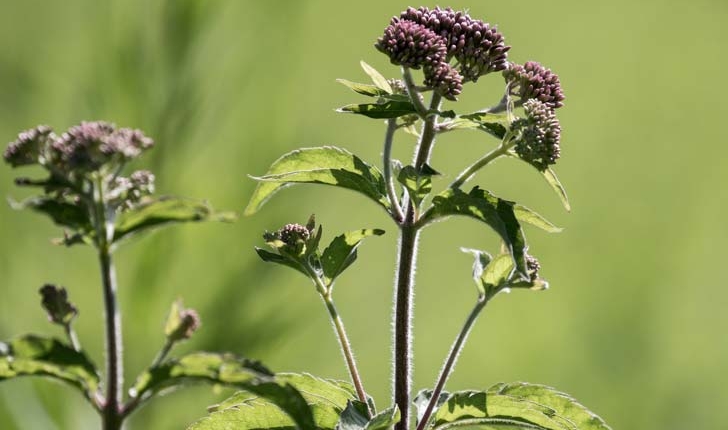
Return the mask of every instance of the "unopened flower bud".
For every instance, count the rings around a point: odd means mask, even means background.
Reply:
[[[439,65],[433,68],[426,68],[424,85],[434,90],[449,100],[455,101],[457,96],[462,92],[462,77],[458,72],[458,71],[446,63],[440,63]]]
[[[530,278],[530,282],[535,282],[539,277],[539,271],[541,267],[540,264],[536,258],[530,255],[526,255],[526,260],[527,272]]]
[[[10,143],[3,154],[3,159],[13,167],[35,164],[39,162],[39,156],[49,142],[56,138],[49,126],[41,125],[31,129],[21,132],[16,140]]]
[[[78,313],[77,309],[73,304],[69,302],[67,292],[65,288],[56,286],[51,284],[45,284],[39,291],[42,297],[41,305],[48,314],[49,321],[57,324],[66,326],[75,318]]]
[[[423,67],[436,65],[445,60],[447,53],[445,40],[424,26],[411,21],[393,18],[391,23],[385,30],[383,36],[379,38],[375,46],[380,51],[389,56],[391,63],[415,69],[419,69]]]
[[[512,130],[516,133],[515,142],[515,152],[523,159],[542,171],[548,168],[548,166],[554,164],[560,156],[560,135],[561,129],[560,124],[553,110],[546,104],[535,99],[527,100],[523,105],[526,117],[515,120],[512,124]]]
[[[523,66],[511,63],[503,73],[504,78],[509,86],[509,90],[511,94],[520,98],[522,103],[530,99],[535,99],[544,103],[552,109],[561,107],[565,98],[560,83],[559,77],[549,69],[543,67],[539,62],[528,61]]]
[[[165,326],[165,334],[170,342],[177,342],[182,340],[189,339],[200,326],[201,324],[198,313],[193,309],[185,309],[180,299],[173,304]]]

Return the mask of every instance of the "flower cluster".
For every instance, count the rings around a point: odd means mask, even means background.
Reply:
[[[522,65],[514,64],[510,64],[507,69],[503,71],[503,75],[509,88],[509,94],[520,98],[519,103],[523,103],[530,99],[536,99],[544,103],[552,109],[561,107],[565,98],[560,83],[559,77],[549,69],[545,68],[538,62],[529,61]]]
[[[549,105],[536,99],[530,99],[523,104],[525,118],[516,119],[511,126],[514,134],[515,150],[520,157],[540,170],[544,170],[556,162],[560,155],[560,135],[561,129],[560,124],[553,110]]]
[[[410,7],[392,20],[374,47],[389,56],[391,63],[416,69],[423,68],[425,75],[424,85],[436,91],[452,101],[461,93],[463,83],[467,81],[477,81],[479,77],[491,72],[505,70],[507,65],[507,53],[511,47],[505,45],[503,36],[495,28],[460,11],[437,7],[431,10],[423,6],[417,9]],[[449,63],[452,59],[456,60],[458,68],[454,68]]]
[[[272,233],[268,232],[264,233],[264,238],[269,245],[280,252],[294,256],[300,256],[306,253],[309,243],[313,240],[312,235],[314,229],[313,216],[312,220],[305,226],[298,224],[287,224],[280,229]]]
[[[69,325],[79,312],[73,304],[69,302],[67,292],[65,288],[50,284],[45,284],[39,291],[42,298],[41,305],[46,312],[50,321],[56,324],[63,325]]]
[[[172,309],[166,323],[165,330],[165,334],[170,342],[177,342],[188,339],[199,329],[201,322],[199,315],[194,309],[188,308],[184,308],[180,299],[173,304]]]

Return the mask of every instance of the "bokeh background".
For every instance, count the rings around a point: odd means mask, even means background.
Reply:
[[[477,177],[477,182],[502,196],[525,203],[567,229],[559,236],[528,229],[527,233],[553,289],[542,293],[517,291],[494,300],[475,329],[447,388],[484,388],[496,382],[522,380],[552,385],[574,395],[618,429],[727,428],[728,292],[724,274],[728,191],[725,84],[728,3],[721,0],[490,2],[452,0],[451,5],[499,26],[511,46],[512,61],[539,60],[560,75],[568,100],[559,113],[563,128],[563,156],[556,169],[569,192],[574,211],[567,214],[534,169],[513,160],[503,160]],[[384,128],[379,121],[334,113],[336,107],[363,99],[334,82],[336,78],[366,81],[358,62],[363,59],[394,78],[398,70],[371,46],[391,17],[410,4],[399,1],[372,0],[362,3],[319,1],[70,0],[65,2],[3,1],[0,17],[0,140],[11,141],[19,131],[43,122],[61,130],[84,119],[105,119],[142,129],[159,143],[137,166],[155,170],[159,192],[209,199],[216,207],[242,211],[255,184],[246,175],[261,174],[278,155],[301,146],[340,144],[373,163],[379,159]],[[315,214],[329,235],[361,227],[385,227],[389,234],[363,244],[359,262],[338,281],[336,297],[358,356],[365,384],[382,407],[389,402],[391,285],[395,258],[396,232],[383,211],[353,193],[324,187],[301,186],[283,191],[257,215],[231,224],[190,225],[162,230],[127,246],[117,253],[126,350],[126,377],[129,382],[151,361],[162,341],[162,325],[170,302],[179,296],[202,314],[203,330],[174,353],[203,349],[228,350],[260,359],[276,371],[307,371],[334,379],[347,377],[333,333],[312,286],[301,275],[259,262],[251,247],[262,244],[261,233]],[[13,211],[4,203],[0,207],[0,340],[28,331],[61,336],[39,310],[37,288],[47,281],[67,286],[81,313],[76,326],[83,344],[98,364],[103,365],[101,294],[95,257],[90,248],[65,249],[48,243],[60,230],[38,215]],[[429,228],[422,237],[416,303],[415,388],[430,387],[453,338],[476,296],[470,278],[470,257],[458,251],[460,246],[497,250],[496,238],[475,221],[458,219]],[[0,383],[0,429],[98,429],[98,419],[77,393],[47,380],[26,379]],[[129,429],[182,429],[229,392],[198,387],[164,396],[132,417]],[[463,131],[440,138],[432,164],[446,175],[435,184],[443,187],[461,167],[496,144],[484,134]],[[455,109],[467,111],[493,104],[502,90],[499,75],[468,86]],[[15,172],[0,166],[0,196],[24,197],[26,191],[11,186]],[[396,156],[407,161],[415,142],[403,135],[396,142]]]

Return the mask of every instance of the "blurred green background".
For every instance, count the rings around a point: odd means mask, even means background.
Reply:
[[[501,196],[527,204],[567,229],[559,236],[528,229],[532,252],[539,257],[552,289],[543,293],[517,291],[494,300],[476,327],[447,388],[484,388],[498,381],[524,380],[552,385],[574,395],[618,429],[727,428],[728,292],[722,270],[728,206],[725,85],[728,3],[720,0],[662,0],[594,2],[569,0],[552,2],[450,2],[454,8],[470,8],[471,15],[497,24],[511,46],[511,61],[539,60],[560,75],[568,103],[558,112],[563,125],[562,156],[556,170],[569,192],[574,210],[568,215],[534,169],[513,160],[500,161],[476,180]],[[394,77],[398,70],[371,46],[391,16],[408,6],[407,2],[378,0],[359,3],[324,1],[36,1],[4,2],[0,16],[0,139],[13,140],[19,131],[43,122],[61,130],[84,119],[105,119],[142,129],[158,143],[137,167],[153,168],[159,192],[209,199],[216,207],[241,211],[255,184],[245,175],[262,173],[277,156],[300,146],[338,144],[375,163],[379,158],[384,130],[381,122],[334,113],[334,107],[363,100],[335,82],[336,78],[365,81],[358,63],[361,58]],[[117,255],[124,324],[127,382],[151,361],[162,341],[162,324],[171,301],[178,297],[202,313],[203,330],[174,352],[222,348],[260,359],[276,371],[308,371],[325,377],[346,378],[333,333],[315,291],[301,275],[259,262],[251,247],[262,244],[261,233],[315,214],[329,235],[361,227],[385,227],[389,234],[363,244],[359,262],[339,280],[336,297],[357,354],[366,385],[382,407],[389,401],[391,285],[397,233],[383,211],[353,193],[323,187],[301,186],[281,192],[259,215],[231,224],[191,225],[163,230],[123,248]],[[95,256],[89,248],[64,249],[48,243],[60,230],[38,215],[15,212],[0,203],[0,340],[28,331],[60,335],[39,310],[37,288],[47,281],[67,286],[81,313],[76,326],[83,343],[98,364],[103,365],[101,296]],[[458,251],[460,246],[497,250],[496,238],[473,220],[457,219],[426,230],[421,243],[416,303],[415,388],[431,386],[452,340],[476,296],[470,278],[470,257]],[[0,384],[0,429],[98,429],[98,419],[78,394],[50,381],[25,379]],[[133,416],[129,429],[182,429],[228,392],[198,387],[163,397]],[[435,151],[433,166],[447,175],[435,184],[443,187],[461,167],[496,144],[485,135],[467,131],[444,136]],[[467,87],[455,109],[466,111],[493,104],[502,90],[499,75]],[[16,172],[0,166],[0,196],[25,196],[11,184]],[[396,156],[408,161],[414,141],[403,135],[396,142]]]

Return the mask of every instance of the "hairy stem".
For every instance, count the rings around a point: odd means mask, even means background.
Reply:
[[[391,154],[394,134],[397,129],[396,119],[389,119],[387,125],[387,129],[385,137],[383,153],[383,172],[384,178],[387,188],[387,192],[392,205],[395,221],[399,223],[403,221],[404,217],[404,214],[397,195],[392,176],[392,171]]]
[[[413,313],[412,306],[414,291],[414,276],[417,254],[417,246],[420,228],[417,224],[417,217],[418,209],[412,199],[408,199],[405,216],[400,226],[399,248],[396,279],[394,327],[394,400],[401,413],[401,419],[395,426],[395,430],[408,430],[410,421],[411,386],[412,364],[412,351]],[[437,115],[426,115],[414,161],[415,167],[419,169],[429,160],[436,137]],[[440,94],[434,93],[430,105],[430,110],[439,110],[441,99]],[[412,82],[409,72],[405,67],[404,71],[405,81]],[[419,100],[419,95],[411,88],[409,97]]]
[[[512,145],[508,144],[502,144],[491,151],[468,167],[459,174],[454,181],[450,184],[450,188],[459,188],[471,178],[474,174],[492,161],[505,154]]]
[[[100,176],[94,183],[94,217],[96,232],[96,244],[101,269],[105,315],[106,353],[106,398],[102,412],[103,430],[117,430],[121,429],[123,419],[122,414],[122,396],[123,374],[121,321],[117,298],[117,284],[115,270],[112,259],[111,244],[114,233],[114,222],[109,216],[104,198],[105,186]]]
[[[481,295],[456,338],[441,371],[429,402],[423,415],[417,427],[417,430],[423,430],[427,424],[427,422],[432,414],[446,383],[446,382],[453,370],[458,357],[471,330],[480,313],[487,303],[488,300],[485,295]]]

